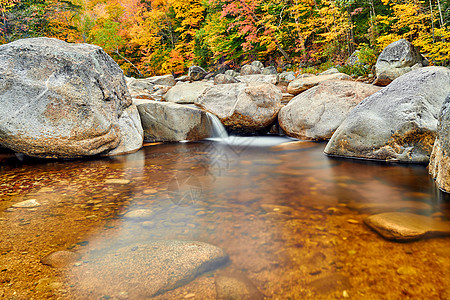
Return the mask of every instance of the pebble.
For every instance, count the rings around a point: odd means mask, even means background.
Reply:
[[[150,209],[137,209],[127,212],[124,216],[124,218],[132,220],[138,220],[136,221],[143,220],[147,220],[152,218],[153,216],[154,215],[152,210]]]
[[[105,184],[118,184],[125,185],[130,183],[130,180],[126,179],[106,179],[105,182]]]
[[[41,206],[41,204],[35,199],[30,199],[25,201],[24,201],[13,204],[12,207],[17,208],[32,208]]]
[[[408,276],[417,274],[417,270],[413,267],[409,266],[402,266],[397,269],[397,274],[402,275],[406,275]]]

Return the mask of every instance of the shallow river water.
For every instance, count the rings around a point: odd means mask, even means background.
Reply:
[[[87,254],[151,240],[181,240],[202,241],[225,249],[231,261],[225,268],[208,273],[181,287],[158,296],[157,299],[217,299],[215,280],[224,274],[234,277],[252,290],[247,298],[290,299],[450,299],[450,274],[450,238],[435,238],[406,243],[389,242],[363,224],[363,218],[376,213],[394,211],[412,212],[447,221],[450,216],[450,202],[435,186],[423,165],[401,165],[328,158],[322,153],[326,144],[296,141],[276,137],[231,137],[224,141],[166,144],[148,144],[137,153],[117,157],[57,162],[18,157],[11,153],[0,153],[0,299],[145,299],[144,295],[129,290],[119,294],[108,293],[108,285],[100,290],[89,290],[80,285],[83,275],[80,270],[90,262],[82,258]],[[40,259],[53,251],[68,250],[81,254],[81,260],[64,268],[54,268],[40,263]],[[13,208],[13,204],[34,198],[40,205],[33,208]],[[130,274],[119,280],[145,282],[146,278],[137,278],[140,270],[130,270]],[[142,209],[152,213],[141,218],[127,218],[127,213]],[[111,291],[120,283],[111,281]]]

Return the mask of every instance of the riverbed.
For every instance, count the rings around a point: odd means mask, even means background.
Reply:
[[[131,292],[119,295],[87,292],[79,283],[81,274],[76,270],[89,263],[82,258],[89,254],[152,240],[185,240],[206,242],[224,249],[230,257],[230,263],[221,269],[208,273],[181,287],[160,295],[155,299],[217,299],[216,279],[224,274],[235,277],[256,289],[268,299],[436,299],[450,292],[450,237],[435,238],[406,243],[398,243],[385,240],[363,223],[364,218],[377,213],[397,211],[420,214],[446,221],[450,218],[450,203],[447,197],[437,190],[424,165],[405,165],[332,158],[323,155],[324,143],[297,141],[281,137],[231,137],[227,139],[185,143],[161,143],[147,144],[138,152],[124,156],[66,161],[49,161],[33,159],[7,152],[0,153],[0,224],[1,232],[0,255],[0,298],[11,299],[115,299],[140,298]],[[39,261],[50,252],[68,250],[81,254],[81,260],[64,268],[52,268]],[[126,218],[127,213],[137,210],[149,210],[151,215],[141,219]],[[14,209],[13,204],[34,198],[39,206]]]

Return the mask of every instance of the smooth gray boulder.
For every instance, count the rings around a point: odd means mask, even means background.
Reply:
[[[249,85],[241,83],[234,83],[236,84],[217,85],[205,91],[198,99],[195,104],[207,111],[217,116],[226,127],[232,130],[245,133],[254,133],[265,129],[274,122],[281,107],[282,92],[276,86],[266,83]]]
[[[316,76],[308,74],[303,74],[292,81],[288,84],[287,92],[294,95],[297,95],[317,85],[321,82],[328,80],[353,80],[351,76],[343,73],[337,73],[333,74]]]
[[[376,75],[378,79],[375,84],[385,86],[397,78],[411,71],[415,68],[426,66],[428,66],[428,62],[410,42],[404,39],[401,39],[388,45],[379,56],[375,65]]]
[[[320,73],[319,75],[318,73],[318,76],[325,75],[329,75],[336,74],[340,73],[339,70],[333,67],[329,69]]]
[[[73,288],[83,298],[98,299],[106,295],[114,299],[118,299],[125,294],[130,299],[145,299],[185,285],[204,273],[214,270],[226,264],[229,260],[228,256],[223,249],[206,243],[194,241],[160,240],[133,244],[119,248],[114,248],[108,251],[94,251],[84,258],[85,263],[70,271]]]
[[[240,82],[247,83],[265,83],[276,84],[277,82],[277,76],[275,75],[267,75],[259,74],[256,74],[252,75],[242,75],[234,77]]]
[[[241,69],[240,74],[243,75],[250,75],[261,74],[262,71],[261,68],[258,67],[253,65],[247,65],[249,64],[242,66]]]
[[[264,64],[262,62],[258,61],[254,61],[250,64],[253,66],[262,70],[263,68],[264,70]]]
[[[234,71],[236,70],[228,70],[223,74],[228,75],[234,77],[241,75],[239,74],[241,73]]]
[[[144,131],[144,140],[153,142],[162,141],[172,142],[181,141],[192,141],[204,139],[210,137],[212,133],[211,122],[206,113],[200,109],[179,104],[167,102],[162,102],[134,99],[133,101],[137,106],[141,118]]]
[[[204,69],[198,66],[191,66],[188,70],[188,75],[190,79],[194,81],[198,81],[204,78],[207,73]]]
[[[278,75],[277,81],[280,82],[284,82],[288,83],[296,79],[295,73],[292,71],[288,71],[290,72],[283,72]]]
[[[432,153],[430,159],[430,163],[428,169],[430,173],[436,181],[440,189],[450,194],[450,93],[446,99],[441,109],[440,114],[438,127],[436,139],[434,144]]]
[[[33,38],[20,40],[0,46],[0,71],[2,75],[0,81],[0,145],[31,156],[50,158],[72,158],[97,155],[119,154],[138,150],[142,145],[142,132],[136,109],[133,105],[126,85],[122,70],[100,47],[87,44],[70,44],[56,39],[46,38]]]
[[[380,90],[382,88],[371,85],[353,81],[324,81],[318,85],[296,96],[284,107],[280,111],[278,117],[280,126],[287,135],[293,137],[304,140],[328,140],[354,107],[364,99]]]
[[[265,75],[276,75],[278,74],[277,70],[274,66],[270,66],[262,69],[262,74]]]
[[[214,84],[216,85],[221,84],[238,83],[239,81],[234,77],[230,75],[224,74],[219,74],[215,76],[214,80]]]
[[[180,82],[169,90],[164,96],[165,101],[183,104],[193,104],[197,99],[205,90],[214,85],[214,82],[209,82],[197,81],[192,83],[184,82]]]
[[[450,70],[444,67],[425,67],[408,73],[396,79],[388,86],[367,98],[353,109],[347,118],[338,128],[325,148],[325,153],[332,156],[338,156],[403,162],[428,163],[434,143],[437,128],[439,112],[446,97],[450,91]]]

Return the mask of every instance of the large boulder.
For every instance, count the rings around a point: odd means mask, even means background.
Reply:
[[[401,39],[388,45],[378,57],[375,67],[377,79],[376,84],[384,86],[388,84],[397,78],[411,71],[415,68],[426,66],[429,65],[427,61],[411,43],[404,39]]]
[[[291,100],[288,105],[282,108],[278,116],[279,124],[288,136],[306,140],[325,140],[329,139],[340,124],[344,121],[351,109],[352,109],[365,98],[380,90],[382,88],[371,85],[353,81],[324,81],[318,85],[300,94]]]
[[[342,73],[337,73],[333,74],[316,76],[309,76],[305,77],[301,76],[290,82],[287,89],[287,92],[294,95],[297,95],[317,85],[321,82],[328,80],[354,80],[349,75]]]
[[[100,47],[86,44],[70,44],[56,39],[44,38],[33,38],[20,40],[0,46],[0,116],[0,145],[31,156],[58,158],[71,158],[111,153],[118,154],[138,150],[142,145],[142,130],[139,119],[127,88],[122,70]]]
[[[197,81],[192,83],[182,82],[178,83],[167,92],[164,96],[165,101],[183,104],[193,104],[200,95],[208,88],[214,85],[214,83],[210,82]]]
[[[68,271],[68,275],[73,288],[80,299],[148,299],[154,296],[187,284],[197,277],[228,264],[229,259],[224,250],[213,245],[197,241],[157,240],[137,243],[115,248],[105,251],[92,251],[86,256],[83,264]]]
[[[442,107],[440,114],[439,122],[436,139],[430,159],[429,170],[430,173],[436,181],[441,190],[450,193],[450,93],[446,99]]]
[[[426,67],[408,73],[398,78],[385,88],[367,98],[353,109],[347,118],[339,127],[332,137],[325,149],[326,154],[334,156],[342,156],[391,161],[428,163],[433,146],[437,128],[439,111],[446,97],[450,91],[450,70],[443,67]]]
[[[186,140],[191,141],[204,139],[211,136],[211,122],[205,112],[196,108],[174,103],[134,99],[133,101],[136,105],[140,115],[144,132],[144,140],[153,142],[160,141],[168,141],[173,142]]]
[[[245,133],[253,133],[265,129],[274,122],[281,107],[282,92],[275,86],[267,83],[247,85],[240,83],[235,84],[217,85],[205,91],[202,95],[196,102],[196,105],[217,116],[224,125],[232,130]]]

